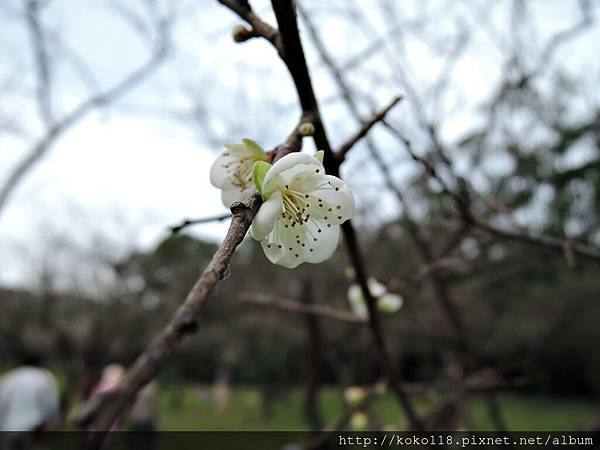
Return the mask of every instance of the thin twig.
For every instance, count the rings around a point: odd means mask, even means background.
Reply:
[[[457,192],[449,187],[448,183],[440,176],[434,165],[425,158],[420,156],[413,150],[411,142],[394,126],[384,119],[382,122],[390,132],[402,140],[408,153],[414,160],[422,165],[431,178],[435,179],[440,185],[442,192],[452,199],[456,205],[465,222],[489,233],[502,238],[530,243],[562,253],[567,249],[573,253],[596,261],[600,260],[600,248],[592,245],[539,233],[535,233],[523,225],[514,230],[508,229],[492,224],[481,218],[472,210],[465,180],[457,177],[457,184],[462,186],[461,192]]]
[[[368,325],[368,320],[352,313],[338,308],[334,308],[326,305],[314,304],[305,304],[288,299],[259,293],[243,293],[240,297],[244,303],[259,306],[264,306],[295,313],[316,315],[325,318],[356,325]]]
[[[274,45],[279,50],[278,35],[278,30],[270,25],[255,14],[247,1],[233,0],[217,0],[217,1],[231,10],[248,23],[252,28],[253,33],[266,39]]]
[[[184,219],[183,221],[176,225],[169,226],[168,228],[172,234],[177,234],[189,226],[207,223],[213,222],[217,222],[227,220],[231,218],[231,214],[227,213],[229,214],[224,214],[215,216],[193,219]]]
[[[242,302],[251,305],[271,308],[286,312],[307,315],[312,315],[356,326],[367,326],[369,322],[368,318],[361,317],[351,312],[342,309],[320,304],[316,305],[308,305],[286,298],[265,294],[248,292],[240,295]],[[403,327],[397,330],[398,334],[408,339],[415,339],[426,340],[434,342],[442,342],[446,344],[454,342],[454,338],[448,334],[432,332],[424,332],[419,328],[408,329],[407,327]]]
[[[385,107],[379,111],[375,112],[368,120],[364,121],[360,129],[339,147],[335,153],[338,159],[344,159],[349,150],[364,137],[365,137],[374,125],[383,120],[389,111],[402,100],[402,96],[397,96]]]
[[[28,28],[31,40],[32,48],[34,56],[37,79],[37,84],[36,88],[37,96],[37,105],[40,117],[46,126],[51,127],[54,121],[54,119],[51,96],[52,89],[48,54],[46,47],[46,37],[40,22],[40,4],[38,0],[28,0],[26,7],[26,15]]]

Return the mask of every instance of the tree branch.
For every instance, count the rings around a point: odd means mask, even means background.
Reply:
[[[312,113],[313,123],[315,127],[314,140],[317,147],[325,152],[324,166],[328,174],[339,176],[339,167],[340,163],[335,156],[322,121],[300,38],[296,15],[295,4],[292,0],[271,0],[280,32],[280,40],[282,48],[280,53],[293,79],[303,111]],[[421,430],[422,426],[410,399],[404,391],[403,385],[397,375],[386,345],[376,305],[376,301],[370,293],[367,282],[368,277],[364,267],[363,259],[351,220],[342,224],[342,231],[359,284],[369,311],[369,328],[373,337],[374,344],[381,367],[414,429]]]
[[[91,400],[81,408],[80,413],[75,415],[74,420],[79,426],[88,426],[101,432],[93,434],[87,448],[93,450],[100,448],[107,432],[127,409],[140,389],[155,377],[184,337],[197,329],[197,320],[200,309],[216,286],[223,278],[229,266],[234,253],[246,234],[262,202],[261,196],[255,191],[243,202],[236,202],[231,207],[232,219],[226,236],[213,256],[207,267],[163,330],[149,345],[123,377],[115,390],[105,397]],[[300,151],[302,142],[297,127],[283,144],[272,151],[274,162],[286,153],[277,150],[282,148],[288,151]]]
[[[437,181],[440,185],[443,193],[453,200],[465,223],[472,225],[482,230],[502,238],[520,241],[536,245],[566,254],[573,253],[596,261],[600,261],[600,248],[572,240],[559,238],[541,233],[534,233],[528,227],[521,225],[514,230],[506,229],[490,223],[477,215],[472,209],[466,181],[452,173],[458,184],[461,188],[459,192],[453,190],[439,174],[434,165],[426,159],[415,153],[409,140],[405,138],[399,130],[384,119],[382,122],[390,132],[402,140],[408,153],[414,160],[422,165],[429,176]]]
[[[404,219],[404,224],[422,260],[427,264],[434,262],[433,252],[430,245],[420,232],[416,224],[409,216],[406,202],[403,193],[396,187],[390,170],[379,154],[373,140],[367,136],[366,143],[373,160],[382,172],[385,182],[396,197],[405,210]],[[353,96],[351,88],[343,73],[337,66],[332,56],[328,51],[318,32],[307,15],[301,12],[311,38],[321,57],[341,91],[342,97],[351,113],[357,121],[362,120],[358,105]],[[464,360],[471,351],[470,341],[467,329],[456,307],[446,284],[437,273],[431,272],[430,277],[433,290],[436,298],[456,332],[457,340],[462,350]],[[385,123],[385,113],[378,118]],[[360,284],[364,283],[365,287],[364,291],[368,291],[366,279]],[[382,331],[374,332],[376,339],[383,339],[377,336]],[[444,157],[444,161],[450,163],[439,149],[439,154]],[[392,388],[396,388],[392,382]],[[395,136],[399,138],[403,136]]]
[[[40,117],[42,121],[47,127],[51,127],[54,121],[54,117],[52,109],[50,71],[44,33],[40,21],[40,2],[37,0],[28,0],[26,7],[26,18],[34,57],[37,80],[36,93],[37,91],[37,105]]]
[[[373,126],[384,119],[388,112],[402,100],[402,96],[397,96],[385,107],[379,111],[375,112],[368,120],[364,121],[360,129],[338,148],[335,153],[337,158],[341,160],[345,158],[347,152],[352,149],[354,145],[358,143],[362,138],[366,136]]]
[[[319,304],[305,304],[292,300],[259,293],[243,293],[241,296],[243,302],[252,305],[268,307],[289,312],[314,315],[330,319],[355,325],[368,325],[368,320],[358,316],[348,311]]]
[[[223,214],[220,215],[202,218],[192,219],[184,219],[183,221],[176,225],[169,226],[168,228],[171,234],[177,234],[186,228],[193,225],[215,222],[224,221],[229,219],[232,217],[231,214]]]
[[[208,266],[196,282],[194,286],[162,332],[155,338],[127,372],[114,392],[104,398],[92,411],[88,411],[85,417],[79,417],[75,420],[81,425],[93,425],[92,429],[103,430],[110,430],[117,419],[134,399],[137,392],[155,376],[183,338],[197,329],[197,319],[200,309],[214,288],[225,275],[237,246],[242,242],[262,201],[259,193],[254,193],[244,202],[238,202],[231,205],[232,221],[225,238],[213,256]],[[99,435],[89,448],[94,448],[101,443],[103,436]]]
[[[247,37],[239,40],[239,42],[246,40],[254,35],[263,37],[273,44],[274,47],[279,50],[278,34],[278,30],[273,27],[256,15],[247,1],[237,0],[216,0],[221,4],[228,8],[249,24],[252,28],[252,33],[247,35]]]
[[[271,308],[281,311],[298,314],[318,316],[322,318],[333,320],[355,326],[368,326],[369,322],[368,318],[364,318],[342,309],[320,304],[312,305],[307,305],[290,299],[259,293],[247,292],[240,295],[243,302],[249,305]],[[398,332],[403,337],[409,339],[425,339],[434,342],[442,342],[446,344],[454,342],[454,338],[447,334],[434,332],[430,333],[423,332],[417,328],[409,329],[402,327]]]
[[[339,176],[340,161],[336,158],[327,135],[325,127],[322,121],[300,38],[296,15],[295,4],[292,0],[271,0],[280,32],[280,37],[282,48],[280,53],[293,79],[303,111],[312,113],[313,123],[315,127],[314,140],[317,147],[325,152],[324,166],[328,174]],[[369,328],[373,337],[374,345],[381,367],[406,414],[413,428],[419,430],[423,429],[412,402],[404,390],[403,385],[396,372],[386,345],[375,300],[369,290],[367,282],[368,276],[365,270],[361,251],[351,221],[346,221],[342,226],[342,230],[354,270],[369,312]]]

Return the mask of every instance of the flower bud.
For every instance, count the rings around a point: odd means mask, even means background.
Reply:
[[[253,32],[242,25],[236,25],[232,30],[232,37],[235,42],[240,43],[245,41],[249,39],[253,36]]]
[[[359,411],[352,414],[350,421],[350,426],[352,430],[357,431],[365,431],[368,426],[368,417],[365,412]]]
[[[352,406],[356,406],[364,400],[366,396],[366,391],[362,388],[358,386],[352,386],[347,388],[344,392],[344,397],[347,403]]]
[[[350,280],[354,280],[356,274],[354,268],[351,266],[346,266],[344,270],[345,276]]]
[[[310,136],[314,135],[315,129],[314,125],[310,122],[304,122],[299,126],[298,131],[300,135],[305,136]]]

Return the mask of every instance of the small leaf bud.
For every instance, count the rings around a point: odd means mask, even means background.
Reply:
[[[310,122],[304,122],[299,126],[298,131],[301,136],[310,136],[314,135],[315,129],[314,125]]]

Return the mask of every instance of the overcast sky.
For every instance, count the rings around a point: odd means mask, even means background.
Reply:
[[[63,236],[84,242],[95,234],[106,234],[118,244],[149,248],[165,235],[165,227],[187,217],[201,217],[225,212],[218,192],[208,181],[209,168],[219,148],[218,138],[228,141],[251,137],[259,140],[268,148],[288,134],[298,116],[294,90],[280,61],[268,44],[257,39],[240,46],[231,42],[230,29],[238,20],[215,1],[182,2],[186,13],[177,29],[175,43],[177,53],[158,74],[114,107],[92,114],[63,136],[16,190],[0,219],[0,284],[21,282],[31,276],[31,262],[42,249],[49,236]],[[148,51],[124,20],[119,19],[104,1],[56,0],[49,8],[44,21],[87,63],[101,86],[109,86],[142,61]],[[16,136],[0,131],[0,184],[41,133],[31,101],[32,74],[30,41],[20,14],[21,0],[0,2],[0,93],[3,97],[0,117],[10,117],[24,132]],[[486,31],[476,28],[473,44],[455,68],[455,93],[447,99],[447,109],[461,102],[474,105],[492,89],[503,55]],[[384,34],[390,29],[384,17],[364,2],[346,2],[332,1],[315,18],[327,35],[327,46],[342,62],[366,47],[378,36],[367,36],[336,11],[337,6],[353,4],[365,11],[361,20],[369,22]],[[326,112],[325,117],[334,142],[340,142],[357,127],[338,100],[331,98],[335,93],[332,82],[318,60],[311,46],[307,46],[315,83]],[[352,82],[381,105],[400,92],[383,55],[371,60],[362,75],[351,76]],[[444,61],[416,39],[408,42],[406,72],[423,86],[435,77]],[[57,110],[66,112],[85,95],[85,87],[67,64],[61,63],[54,68]],[[573,2],[550,0],[533,2],[544,7],[536,24],[544,34],[560,29],[578,17]],[[597,47],[600,37],[596,27],[562,55],[574,71],[589,70],[597,61]],[[364,201],[375,198],[381,218],[394,215],[393,199],[380,195],[378,180],[368,169],[349,179]],[[444,130],[448,137],[457,137],[473,117],[472,109],[464,108],[460,114],[449,115],[449,126]],[[195,123],[181,113],[191,110],[190,93],[195,91],[207,114]],[[450,27],[459,20],[475,27],[476,18],[455,6],[455,18],[440,18],[439,28]],[[227,225],[215,222],[194,229],[196,234],[215,239],[221,237]],[[406,15],[419,14],[441,2],[407,2]],[[491,19],[500,34],[508,17],[508,8],[497,7]],[[256,9],[273,21],[267,1],[255,1]],[[348,165],[363,166],[365,155],[357,152]],[[410,112],[409,107],[402,104],[394,114],[397,121]],[[384,155],[390,161],[403,161],[401,153]],[[385,144],[386,135],[379,130],[374,135]],[[205,133],[207,120],[213,133]],[[304,2],[309,7],[320,2]],[[381,74],[376,82],[372,73]],[[477,1],[480,6],[492,3]]]

